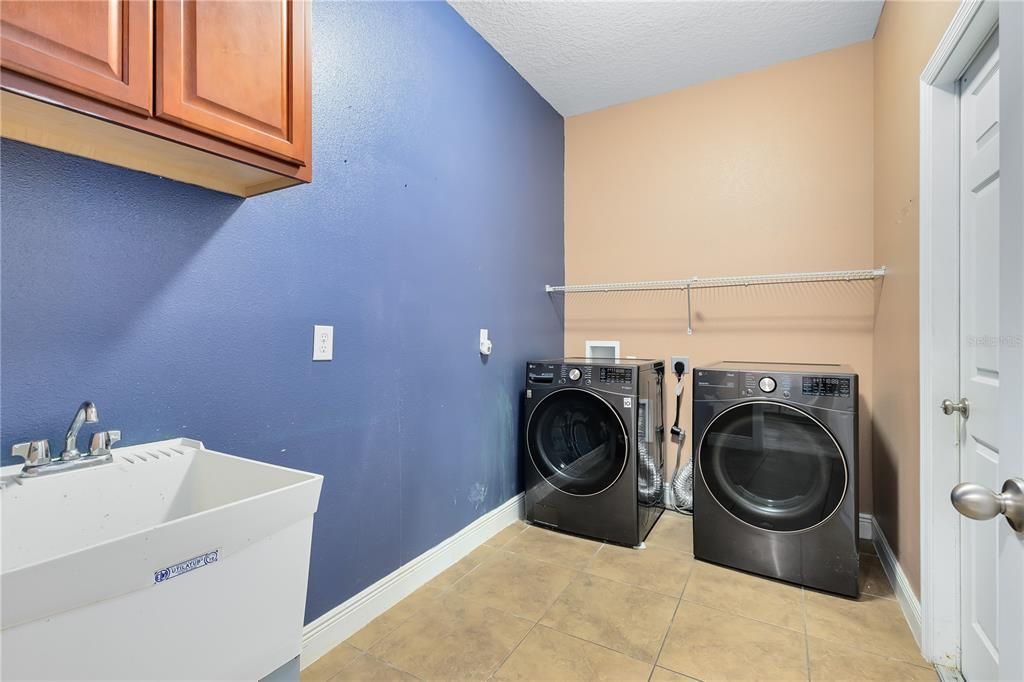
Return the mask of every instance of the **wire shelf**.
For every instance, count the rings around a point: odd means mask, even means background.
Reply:
[[[691,294],[693,289],[809,283],[820,282],[845,282],[877,279],[886,276],[886,266],[871,269],[754,275],[726,277],[694,277],[678,280],[663,280],[594,284],[544,286],[547,293],[597,293],[623,291],[655,291],[674,290],[685,291],[687,296],[687,333],[693,335]]]
[[[754,275],[726,277],[694,277],[686,279],[567,285],[546,285],[545,290],[549,293],[575,293],[629,291],[683,290],[706,288],[786,284],[814,282],[870,280],[885,277],[886,267],[873,269]]]

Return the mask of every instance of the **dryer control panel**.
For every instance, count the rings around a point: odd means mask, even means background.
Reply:
[[[715,401],[734,400],[743,398],[756,399],[767,399],[839,410],[852,410],[856,408],[857,396],[857,374],[809,374],[776,371],[770,367],[765,367],[764,371],[752,370],[726,370],[710,368],[698,368],[694,370],[693,399]]]
[[[851,377],[817,376],[806,376],[802,378],[801,386],[803,395],[832,396],[849,397],[851,390]]]

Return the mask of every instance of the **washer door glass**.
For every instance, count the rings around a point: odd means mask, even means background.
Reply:
[[[776,402],[758,401],[738,405],[723,412],[713,419],[702,439],[698,451],[700,471],[709,492],[724,509],[743,522],[767,530],[786,532],[806,530],[825,521],[838,509],[844,497],[847,483],[846,462],[836,441],[821,423],[803,411]]]
[[[527,444],[530,457],[537,470],[552,486],[569,494],[583,496],[602,492],[616,481],[625,467],[628,455],[626,434],[622,421],[608,403],[592,393],[577,389],[563,389],[550,394],[539,403],[530,418],[527,430]]]

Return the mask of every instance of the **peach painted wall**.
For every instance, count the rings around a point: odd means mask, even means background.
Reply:
[[[873,49],[869,41],[748,73],[565,119],[565,230],[566,282],[577,283],[862,268],[873,266]],[[566,295],[565,354],[583,355],[585,339],[619,339],[623,355],[666,359],[672,354],[689,355],[694,367],[724,359],[850,364],[861,377],[861,511],[871,512],[872,335],[877,284],[861,281],[695,291],[694,335],[686,334],[685,294],[672,292]],[[690,429],[689,376],[683,424]]]
[[[919,382],[918,284],[919,272],[918,206],[919,200],[919,77],[956,10],[956,2],[886,2],[874,40],[875,77],[874,96],[875,159],[874,186],[874,259],[890,268],[878,300],[875,320],[873,401],[875,412],[873,435],[875,516],[915,591],[919,592],[920,575]]]

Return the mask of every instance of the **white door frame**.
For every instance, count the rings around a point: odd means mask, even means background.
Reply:
[[[921,75],[920,89],[920,400],[921,567],[922,651],[926,659],[945,669],[960,670],[960,518],[949,502],[949,492],[960,480],[959,453],[955,441],[955,422],[938,411],[942,398],[958,399],[958,368],[959,282],[959,97],[957,80],[996,27],[1001,26],[1001,43],[1016,44],[1010,49],[1018,51],[1024,35],[1019,3],[990,0],[964,0]],[[1000,78],[1005,83],[1024,76],[1022,66],[1010,64],[1009,78]],[[1001,146],[1014,144],[1015,135],[1009,131],[1010,140],[1001,139]],[[1001,221],[1015,219],[1003,212]]]

